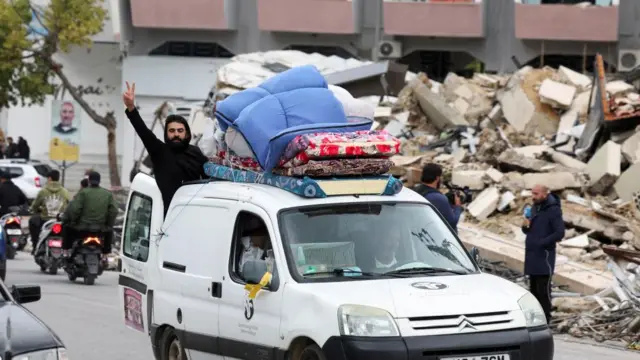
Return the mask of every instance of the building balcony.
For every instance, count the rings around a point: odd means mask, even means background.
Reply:
[[[517,39],[529,40],[574,41],[587,42],[616,42],[618,38],[618,6],[591,6],[583,7],[574,5],[558,4],[516,4],[515,13],[515,30]]]
[[[130,0],[132,23],[134,27],[157,29],[211,30],[234,30],[236,27],[236,13],[235,8],[237,0],[183,0],[179,1],[173,0]]]
[[[258,0],[258,26],[261,31],[300,33],[335,34],[352,34],[359,33],[360,24],[356,19],[357,10],[355,11],[361,0]]]
[[[481,1],[473,0],[430,0],[426,2],[417,2],[409,0],[384,0],[384,34],[402,36],[442,37],[453,38],[484,38],[483,6]]]

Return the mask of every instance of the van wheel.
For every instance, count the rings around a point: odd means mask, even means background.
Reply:
[[[83,278],[83,283],[86,285],[94,285],[96,280],[95,276],[91,275],[88,275]]]
[[[167,328],[163,334],[160,340],[160,360],[187,360],[187,356],[184,348],[172,328]]]
[[[70,273],[68,273],[68,278],[71,282],[75,282],[77,278],[78,277],[74,274]]]
[[[303,349],[300,355],[299,359],[293,359],[296,360],[326,360],[326,358],[323,352],[319,346],[315,344],[310,344]]]

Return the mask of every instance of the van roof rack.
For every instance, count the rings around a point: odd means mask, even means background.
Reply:
[[[378,195],[391,196],[400,192],[403,186],[402,182],[390,175],[357,177],[313,178],[307,177],[293,177],[235,169],[208,161],[204,166],[205,173],[212,178],[239,183],[249,183],[267,185],[275,187],[305,198],[325,198],[329,196],[354,195]]]

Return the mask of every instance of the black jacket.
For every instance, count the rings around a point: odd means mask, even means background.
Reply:
[[[2,215],[6,214],[10,212],[10,207],[27,205],[28,201],[25,195],[20,188],[15,185],[11,180],[7,180],[0,185],[0,214]]]
[[[8,145],[5,152],[6,158],[17,158],[19,155],[19,151],[18,147],[16,143],[12,143]]]
[[[170,144],[167,138],[165,126],[164,132],[165,142],[160,141],[151,130],[146,125],[140,115],[136,108],[132,111],[124,110],[127,116],[150,156],[153,166],[153,170],[156,182],[161,192],[163,199],[165,216],[173,196],[183,182],[197,180],[207,177],[204,173],[204,165],[207,161],[207,159],[198,147],[189,144],[191,137],[190,127],[186,121],[180,121],[185,126],[187,134],[183,146],[172,146],[177,144]]]
[[[522,230],[526,234],[524,271],[526,275],[553,275],[555,269],[556,251],[556,243],[562,240],[565,234],[565,227],[562,212],[560,198],[554,194],[549,194],[546,200],[539,204],[534,205],[532,209],[532,213],[529,227],[523,227]]]

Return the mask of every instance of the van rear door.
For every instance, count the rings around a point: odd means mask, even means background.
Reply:
[[[122,234],[120,256],[122,267],[119,277],[119,295],[122,318],[127,327],[149,334],[150,323],[153,319],[152,313],[153,305],[153,292],[148,289],[149,279],[159,271],[153,265],[157,263],[154,251],[150,251],[151,245],[157,241],[159,231],[163,222],[163,203],[161,195],[154,178],[140,172],[134,179],[130,188]]]

